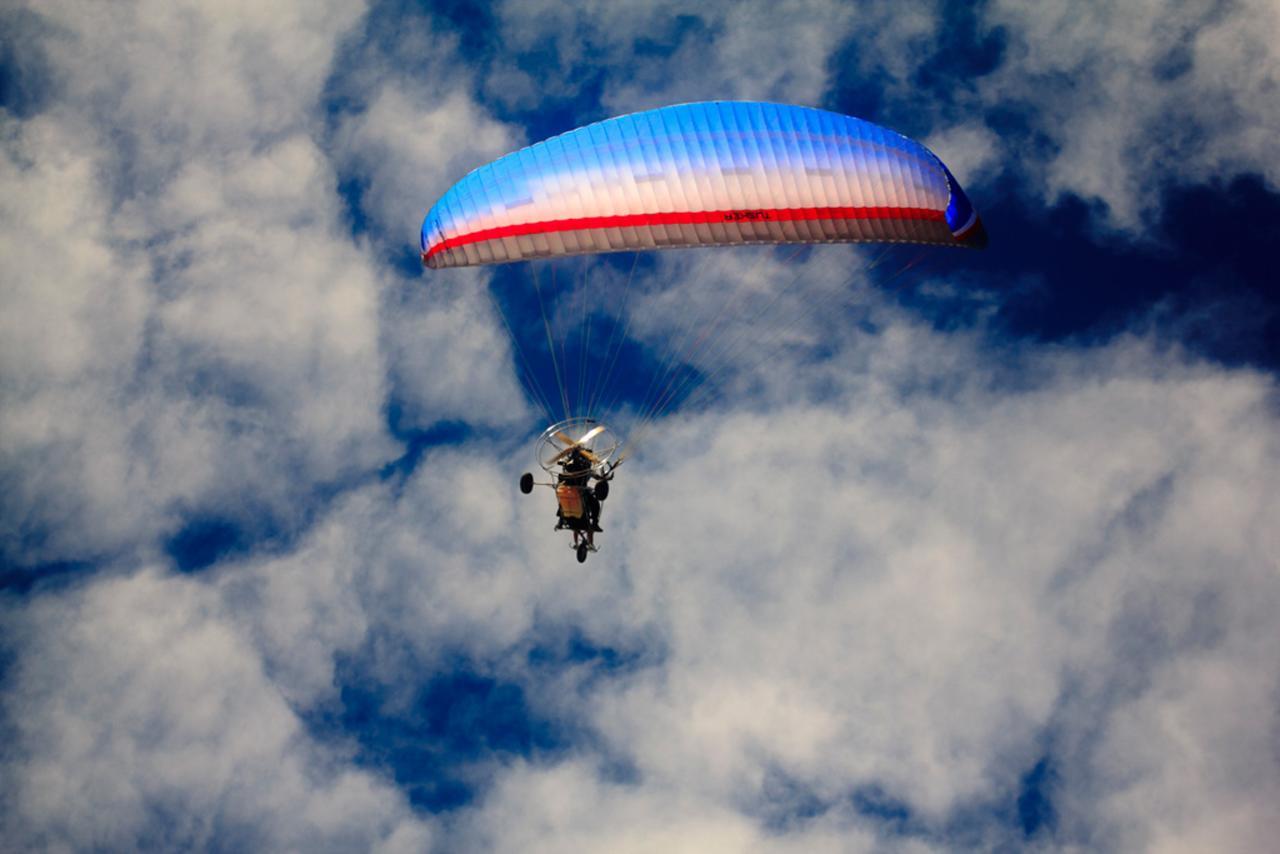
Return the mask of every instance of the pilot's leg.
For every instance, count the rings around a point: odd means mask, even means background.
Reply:
[[[599,525],[599,518],[601,510],[601,503],[595,496],[593,491],[586,491],[587,501],[588,521],[590,530],[597,532],[602,530]]]

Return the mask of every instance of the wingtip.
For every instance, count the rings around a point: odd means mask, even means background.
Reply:
[[[988,246],[989,240],[988,234],[980,217],[975,214],[973,222],[967,229],[955,236],[965,247],[977,249],[984,249]]]

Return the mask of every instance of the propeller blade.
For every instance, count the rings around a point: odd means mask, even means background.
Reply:
[[[577,440],[576,444],[581,445],[589,441],[605,430],[604,425],[598,425],[590,430],[579,439]]]
[[[557,431],[552,435],[556,438],[566,447],[573,447],[576,443],[568,436],[561,431]]]

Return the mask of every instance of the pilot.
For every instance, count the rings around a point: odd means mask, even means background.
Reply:
[[[589,459],[576,447],[562,464],[562,471],[559,476],[559,482],[563,484],[578,487],[583,500],[588,532],[598,532],[602,530],[598,524],[600,512],[600,502],[589,485],[589,481],[592,476],[592,465]]]

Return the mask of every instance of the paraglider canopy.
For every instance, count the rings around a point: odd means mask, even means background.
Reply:
[[[626,115],[582,127],[509,154],[466,175],[430,209],[422,226],[422,261],[431,268],[486,264],[587,253],[760,243],[896,242],[981,248],[987,236],[975,209],[945,165],[926,147],[893,131],[859,119],[813,108],[756,102],[707,102],[672,106]]]

